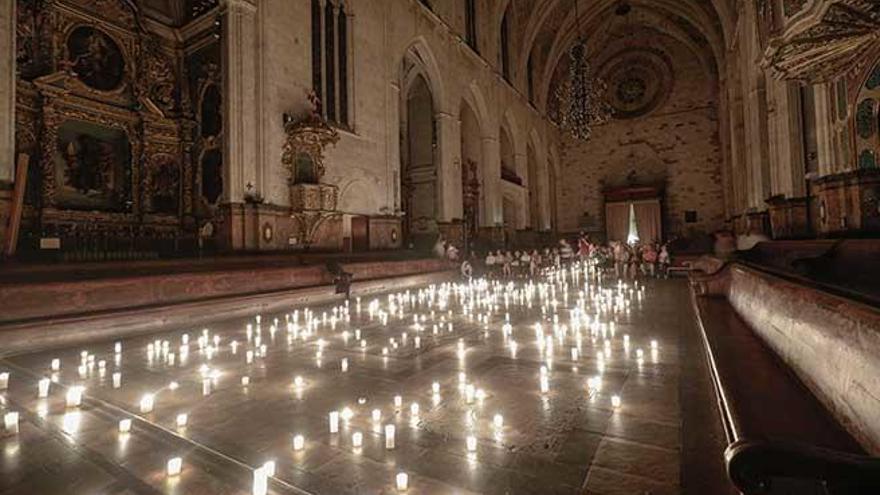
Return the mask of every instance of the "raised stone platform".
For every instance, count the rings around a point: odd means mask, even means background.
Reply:
[[[4,309],[0,314],[0,355],[7,355],[25,349],[47,347],[165,328],[186,323],[197,324],[247,313],[276,310],[286,305],[328,301],[336,297],[332,286],[333,278],[323,264],[328,260],[339,262],[346,271],[353,274],[353,294],[362,294],[388,290],[391,280],[397,287],[449,279],[457,268],[442,260],[431,258],[417,258],[402,252],[395,261],[381,261],[370,256],[343,257],[326,255],[305,257],[261,256],[182,261],[66,266],[29,266],[12,269],[0,276],[0,298],[4,303]]]

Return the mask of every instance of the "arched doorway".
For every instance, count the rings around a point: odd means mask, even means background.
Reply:
[[[428,82],[420,72],[413,77],[406,88],[405,103],[402,114],[403,124],[401,190],[401,202],[404,215],[403,230],[406,243],[418,247],[425,247],[433,243],[438,232],[437,221],[438,206],[436,157],[437,137],[434,114],[433,96]]]

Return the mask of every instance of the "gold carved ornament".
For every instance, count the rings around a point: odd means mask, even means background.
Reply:
[[[284,127],[286,136],[282,151],[282,162],[288,172],[288,180],[289,186],[302,182],[302,177],[298,177],[297,163],[298,157],[304,154],[311,158],[314,174],[314,183],[320,183],[325,173],[324,158],[324,152],[327,146],[336,144],[340,138],[338,132],[333,128],[321,117],[319,107],[314,96],[309,96],[315,108],[303,118],[298,120],[285,117]]]

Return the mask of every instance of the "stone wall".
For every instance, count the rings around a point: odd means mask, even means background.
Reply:
[[[604,188],[625,186],[634,183],[640,185],[665,184],[664,213],[664,230],[667,235],[687,235],[693,232],[709,233],[722,227],[724,220],[723,190],[721,172],[722,152],[718,137],[719,127],[715,89],[717,84],[698,60],[686,47],[669,37],[655,37],[653,42],[662,44],[672,77],[668,88],[669,94],[662,98],[658,106],[644,115],[618,120],[596,128],[591,141],[581,142],[565,137],[561,147],[561,178],[559,188],[559,222],[561,232],[572,232],[584,226],[584,214],[589,215],[589,223],[604,231]],[[686,211],[696,211],[696,222],[685,223]]]

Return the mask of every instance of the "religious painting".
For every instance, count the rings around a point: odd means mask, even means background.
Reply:
[[[128,137],[124,131],[87,122],[68,120],[59,127],[57,145],[54,158],[55,165],[56,199],[58,206],[71,209],[114,211],[123,211],[128,205],[131,152]]]
[[[158,154],[152,158],[149,176],[150,183],[149,198],[150,212],[165,214],[177,214],[179,207],[179,166],[175,157],[167,154]]]
[[[91,88],[102,91],[111,91],[119,87],[123,80],[125,69],[125,62],[121,49],[108,35],[101,31],[89,26],[82,26],[73,30],[67,39],[68,62],[71,69],[82,82]]]

